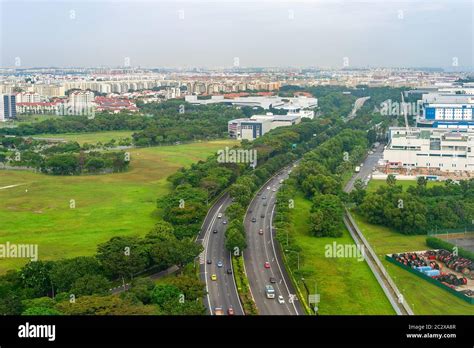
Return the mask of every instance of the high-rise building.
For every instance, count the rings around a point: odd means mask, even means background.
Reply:
[[[3,122],[10,119],[15,119],[16,117],[16,96],[14,95],[2,94],[0,96],[0,122]]]

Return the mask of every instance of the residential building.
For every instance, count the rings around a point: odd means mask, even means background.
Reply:
[[[5,94],[0,94],[0,122],[4,122],[8,120],[15,119],[17,114],[16,111],[16,97],[15,95]]]

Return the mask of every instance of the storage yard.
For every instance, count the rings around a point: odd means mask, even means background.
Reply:
[[[407,252],[386,255],[387,260],[425,279],[438,286],[447,290],[462,299],[474,305],[474,263],[469,259],[457,256],[450,252],[442,249],[437,250],[431,250]]]

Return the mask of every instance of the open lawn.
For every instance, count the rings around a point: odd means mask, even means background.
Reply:
[[[156,220],[156,199],[169,192],[171,186],[165,179],[179,168],[206,158],[223,147],[234,145],[236,141],[222,140],[181,145],[136,149],[131,149],[131,166],[128,172],[105,175],[61,177],[22,171],[0,171],[0,245],[7,242],[14,243],[38,244],[40,259],[53,259],[94,254],[97,245],[115,236],[146,234]],[[27,259],[0,259],[0,274],[11,268],[16,268],[26,263]],[[75,201],[75,209],[70,208],[71,199]],[[18,185],[10,188],[4,187]]]
[[[81,145],[85,143],[94,144],[99,142],[106,143],[113,139],[117,141],[121,139],[130,138],[134,132],[130,131],[106,131],[108,132],[86,133],[75,133],[53,134],[48,134],[34,135],[33,137],[38,139],[43,138],[63,139],[67,141],[76,141]]]
[[[381,186],[386,185],[386,180],[374,179],[375,180],[370,180],[367,187],[367,191],[371,192],[375,191]],[[416,181],[414,180],[397,180],[395,185],[402,186],[404,191],[406,191],[406,190],[409,186],[416,185]],[[428,188],[437,185],[444,185],[444,183],[443,182],[435,181],[428,181],[427,186]]]
[[[317,291],[320,295],[319,313],[327,315],[356,315],[395,314],[389,302],[365,261],[360,262],[355,258],[330,258],[325,256],[325,249],[327,245],[331,245],[334,241],[338,244],[354,244],[349,232],[345,230],[342,238],[317,238],[308,234],[309,228],[308,218],[312,203],[300,195],[295,198],[295,207],[291,212],[292,228],[290,232],[292,241],[301,248],[301,269],[297,278],[304,277],[306,285],[312,293],[317,283]],[[300,280],[299,287],[304,293],[304,286]],[[297,273],[296,269],[292,270]]]
[[[426,235],[409,236],[398,233],[386,227],[370,224],[364,221],[362,217],[354,213],[352,214],[362,232],[384,265],[401,292],[412,308],[415,314],[430,315],[474,314],[474,306],[452,295],[448,292],[431,284],[403,269],[385,260],[385,254],[412,251],[417,251],[429,249],[425,244]],[[374,183],[371,181],[369,185],[369,190],[376,185],[379,186],[384,183]],[[411,181],[406,183],[416,184]],[[430,183],[431,185],[439,183]]]

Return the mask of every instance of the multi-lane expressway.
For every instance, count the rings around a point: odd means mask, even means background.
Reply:
[[[244,263],[253,299],[254,299],[259,315],[299,315],[305,314],[296,296],[296,292],[284,267],[278,247],[274,238],[275,231],[272,226],[273,217],[275,210],[276,195],[282,181],[288,178],[288,172],[289,168],[285,168],[265,184],[255,196],[248,208],[244,223],[247,236],[247,247],[244,253]],[[266,298],[265,285],[272,285],[276,291],[275,298]],[[278,301],[278,296],[282,296],[285,302]],[[269,268],[264,267],[268,261]]]
[[[225,247],[225,232],[227,225],[227,219],[224,214],[225,210],[232,202],[231,198],[228,194],[224,194],[211,208],[208,213],[203,224],[202,229],[197,241],[203,244],[204,249],[199,258],[201,279],[205,281],[207,293],[205,302],[210,314],[214,316],[216,308],[221,308],[224,314],[228,314],[231,307],[234,315],[244,315],[237,291],[234,279],[230,253]],[[212,275],[216,275],[216,279],[212,280]]]

